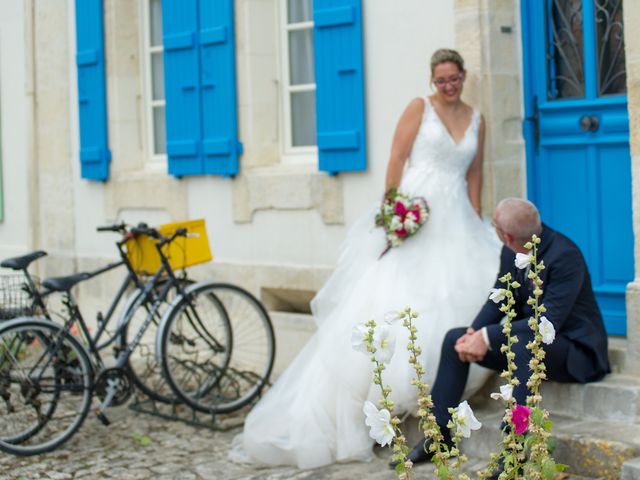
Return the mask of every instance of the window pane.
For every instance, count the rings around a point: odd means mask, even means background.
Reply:
[[[296,23],[308,21],[313,21],[312,4],[312,0],[287,0],[288,23]]]
[[[307,29],[303,30],[298,30],[289,32],[289,41],[290,53],[289,57],[290,71],[290,85],[307,84],[311,84],[315,83],[314,75],[313,48],[313,38],[312,29]]]
[[[163,44],[162,37],[162,13],[161,0],[149,0],[149,12],[150,34],[150,46],[160,46]]]
[[[315,91],[310,91],[306,92],[293,92],[291,95],[291,113],[292,135],[292,142],[293,146],[312,146],[316,145],[316,122],[315,99]]]
[[[162,52],[151,53],[152,79],[152,96],[153,100],[163,100],[165,97],[164,89],[163,64],[163,56]]]
[[[594,1],[596,29],[598,82],[598,95],[617,94],[623,94],[627,92],[626,85],[625,51],[624,38],[623,13],[622,0]]]
[[[584,64],[583,22],[582,7],[582,0],[551,0],[547,21],[549,29],[547,51],[549,76],[548,81],[548,95],[550,99],[565,98],[581,98],[585,96]]]
[[[153,124],[154,138],[154,154],[158,155],[162,154],[166,154],[166,140],[165,117],[165,110],[164,105],[160,107],[153,107]]]

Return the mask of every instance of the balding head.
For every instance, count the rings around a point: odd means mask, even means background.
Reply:
[[[521,245],[529,241],[534,234],[540,235],[542,228],[539,213],[534,204],[526,200],[518,198],[506,198],[499,202],[496,207],[494,217],[496,225],[505,233],[513,237],[516,242]]]

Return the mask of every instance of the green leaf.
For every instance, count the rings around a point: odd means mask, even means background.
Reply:
[[[132,436],[135,442],[136,442],[141,446],[145,447],[151,444],[152,442],[151,438],[149,436],[140,434],[138,433],[133,433]]]
[[[449,471],[447,466],[445,465],[441,465],[438,469],[437,474],[440,479],[441,480],[447,480],[449,477]]]
[[[543,464],[542,467],[542,474],[545,479],[552,480],[555,476],[557,472],[555,462],[551,459],[546,459]]]
[[[554,437],[550,436],[547,439],[547,449],[550,454],[555,450],[556,446],[556,440]]]
[[[543,413],[540,409],[536,408],[532,410],[531,415],[531,421],[535,424],[541,426],[542,426],[543,418]]]
[[[563,472],[569,467],[565,464],[556,464],[555,466],[556,472]]]

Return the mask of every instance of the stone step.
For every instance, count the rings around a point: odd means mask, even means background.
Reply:
[[[623,466],[622,471],[621,480],[640,480],[640,457],[638,457],[633,459],[626,461]]]
[[[618,374],[609,374],[601,381],[584,384],[564,384],[552,382],[545,382],[542,389],[544,406],[551,412],[569,417],[585,419],[640,423],[640,377],[634,375]]]
[[[271,381],[275,381],[284,370],[292,361],[316,330],[315,322],[311,314],[276,311],[268,311],[275,331],[276,349],[276,354]]]
[[[614,373],[608,375],[601,381],[584,384],[570,383],[544,382],[542,387],[543,401],[544,407],[553,413],[571,418],[640,423],[640,376],[626,374]],[[482,405],[491,402],[488,395],[492,392],[497,392],[502,382],[497,374],[489,379],[486,385],[473,398],[476,404]]]

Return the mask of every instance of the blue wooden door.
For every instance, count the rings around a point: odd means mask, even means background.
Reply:
[[[544,222],[568,236],[578,244],[585,256],[609,334],[626,335],[625,288],[634,277],[631,199],[631,170],[622,12],[622,0],[530,0],[521,2],[522,11],[525,105],[524,131],[527,155],[527,182],[528,196],[539,208]]]

